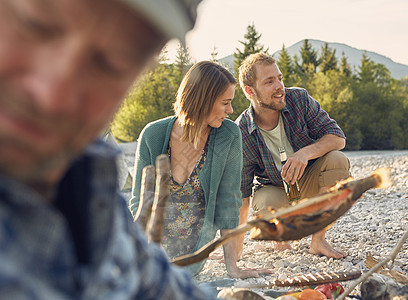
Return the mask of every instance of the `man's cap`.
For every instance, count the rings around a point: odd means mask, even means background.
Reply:
[[[178,38],[184,45],[185,41],[185,34],[194,27],[197,16],[197,7],[201,0],[122,0],[134,8],[149,21],[168,38]]]

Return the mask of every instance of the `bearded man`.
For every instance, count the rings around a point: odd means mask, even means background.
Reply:
[[[339,151],[345,147],[345,135],[337,124],[303,88],[285,88],[282,75],[275,60],[269,55],[262,53],[257,53],[249,56],[243,61],[239,69],[239,79],[241,87],[251,104],[236,120],[241,130],[243,141],[243,165],[241,185],[241,191],[243,195],[243,204],[240,211],[240,224],[245,223],[248,217],[251,198],[254,215],[260,215],[269,208],[277,209],[291,204],[282,182],[299,185],[301,198],[309,198],[324,192],[338,181],[350,176],[350,166],[349,161],[343,153]],[[310,248],[310,253],[336,258],[341,258],[347,256],[344,252],[334,249],[325,239],[325,229],[312,236]],[[275,243],[275,250],[291,249],[290,243]],[[280,152],[285,151],[287,159],[283,165],[281,160]],[[241,246],[244,239],[241,235]]]

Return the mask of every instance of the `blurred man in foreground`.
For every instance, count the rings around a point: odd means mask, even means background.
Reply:
[[[169,265],[165,255],[158,247],[148,244],[139,228],[134,224],[125,201],[120,198],[117,187],[114,151],[95,139],[115,113],[128,89],[147,64],[170,37],[182,37],[194,25],[197,1],[131,0],[0,0],[0,260],[0,299],[207,299],[212,297],[198,288],[185,272]]]

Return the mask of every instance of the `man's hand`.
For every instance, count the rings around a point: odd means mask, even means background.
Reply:
[[[283,179],[288,183],[294,184],[296,180],[299,180],[303,174],[309,160],[309,154],[306,148],[306,147],[299,150],[289,157],[283,167],[282,170],[281,174]]]
[[[303,174],[309,160],[321,157],[327,153],[334,150],[340,150],[344,148],[345,144],[344,138],[331,134],[326,134],[316,142],[312,144],[300,149],[287,159],[285,164],[282,169],[282,177],[285,181],[289,183],[294,184],[296,180],[299,180]]]

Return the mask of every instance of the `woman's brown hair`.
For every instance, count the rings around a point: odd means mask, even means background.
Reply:
[[[212,110],[216,99],[232,84],[237,83],[232,74],[225,68],[215,62],[203,61],[195,64],[191,67],[184,77],[177,92],[177,97],[174,106],[174,110],[180,124],[183,128],[183,134],[180,140],[190,142],[197,149],[204,128],[205,122]]]

